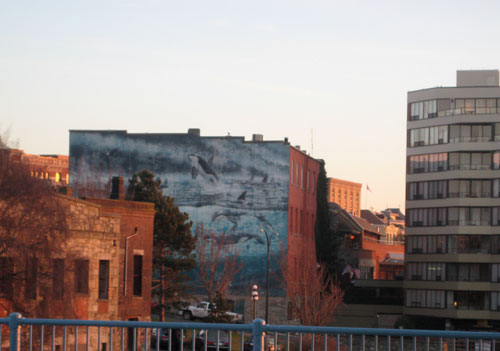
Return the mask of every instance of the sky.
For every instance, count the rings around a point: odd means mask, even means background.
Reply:
[[[325,159],[328,176],[363,183],[362,207],[380,210],[390,207],[405,207],[406,98],[408,91],[438,86],[453,86],[458,69],[500,69],[500,46],[492,39],[500,33],[500,1],[353,1],[286,0],[222,1],[112,0],[50,1],[0,0],[0,131],[9,133],[28,154],[68,154],[69,129],[108,129],[155,133],[184,133],[190,128],[200,128],[202,136],[234,135],[249,138],[255,133],[262,134],[266,140],[281,140],[285,137],[317,158]],[[367,183],[372,192],[365,192]]]

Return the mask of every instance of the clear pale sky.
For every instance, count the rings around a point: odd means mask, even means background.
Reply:
[[[362,193],[362,207],[404,207],[406,96],[407,91],[430,87],[455,85],[456,69],[500,69],[500,46],[495,39],[500,32],[500,1],[272,1],[154,1],[150,0],[94,1],[46,1],[0,0],[0,130],[10,129],[10,134],[27,153],[68,153],[69,129],[125,129],[131,132],[186,132],[188,128],[200,128],[203,136],[227,135],[251,137],[252,133],[264,134],[265,139],[288,139],[303,148],[326,161],[328,176],[369,184],[368,202]]]

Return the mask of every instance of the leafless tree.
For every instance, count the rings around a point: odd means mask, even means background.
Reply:
[[[12,160],[9,149],[3,148],[0,153],[0,310],[4,315],[14,311],[20,312],[27,316],[38,317],[48,316],[50,309],[54,307],[54,289],[58,289],[54,282],[55,274],[54,257],[61,257],[60,248],[68,235],[67,213],[65,208],[61,206],[60,195],[55,193],[48,182],[31,176],[29,169],[19,160]],[[71,306],[65,303],[59,311],[71,310]],[[64,290],[65,281],[57,283]]]
[[[238,272],[240,272],[244,265],[239,259],[239,251],[224,233],[217,234],[205,231],[202,225],[196,227],[197,245],[196,250],[198,262],[199,275],[204,289],[207,294],[208,300],[212,305],[215,300],[218,293],[223,299],[227,293],[231,283]]]
[[[341,304],[343,300],[343,292],[338,282],[330,279],[324,266],[318,264],[315,259],[313,243],[306,243],[297,256],[293,264],[290,264],[286,254],[281,254],[281,263],[286,293],[292,314],[304,325],[317,326],[326,326],[333,318],[336,310]]]

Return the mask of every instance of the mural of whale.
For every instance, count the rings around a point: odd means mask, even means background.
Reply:
[[[213,222],[220,218],[224,218],[230,222],[233,223],[233,227],[230,229],[233,231],[235,230],[241,217],[242,216],[246,214],[246,212],[233,211],[231,210],[223,209],[225,210],[220,210],[214,213],[212,217],[212,222]]]
[[[220,179],[209,162],[206,161],[201,157],[195,154],[189,154],[188,157],[191,163],[192,168],[191,169],[191,175],[193,179],[196,179],[199,174],[205,179],[213,183],[214,183]]]

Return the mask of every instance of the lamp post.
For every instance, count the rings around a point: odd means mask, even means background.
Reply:
[[[265,234],[267,246],[267,254],[266,275],[266,294],[265,315],[265,319],[266,323],[269,323],[268,317],[269,305],[269,271],[270,251],[270,238],[271,240],[273,234],[277,236],[280,234],[276,233],[272,233],[270,237],[266,230],[262,228],[261,227],[261,231]]]
[[[256,320],[256,302],[257,302],[259,298],[258,293],[258,287],[257,285],[253,285],[252,290],[251,296],[253,303],[253,320]]]

